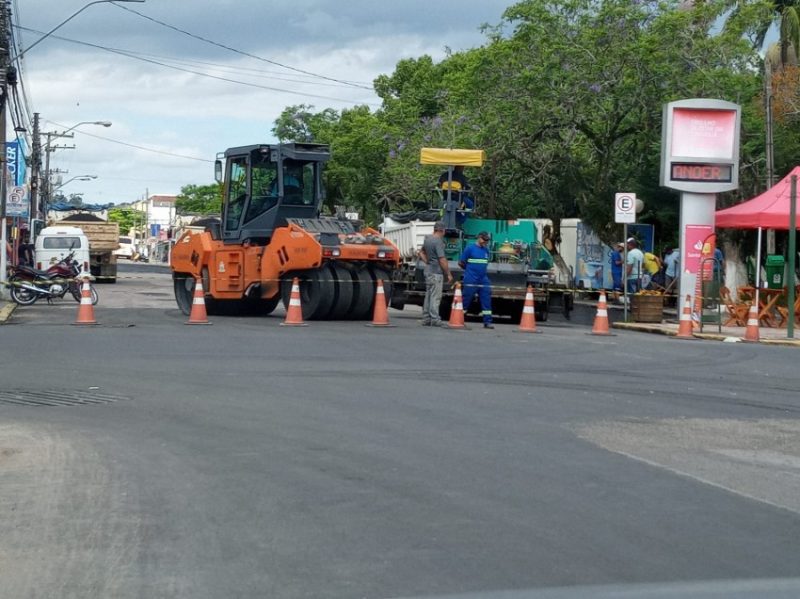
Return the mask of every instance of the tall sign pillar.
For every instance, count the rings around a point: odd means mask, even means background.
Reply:
[[[687,99],[665,104],[663,110],[661,166],[660,181],[661,185],[681,192],[680,207],[680,299],[688,295],[696,297],[700,288],[698,276],[705,263],[704,259],[713,258],[716,202],[716,193],[738,189],[738,183],[741,110],[739,105],[722,100],[708,99]]]

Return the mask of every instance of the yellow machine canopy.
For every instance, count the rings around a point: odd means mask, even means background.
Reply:
[[[484,150],[464,149],[424,148],[420,149],[420,164],[451,166],[469,166],[478,167],[482,166],[485,160],[485,154]]]

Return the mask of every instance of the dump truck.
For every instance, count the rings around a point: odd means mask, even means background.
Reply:
[[[424,265],[418,261],[417,255],[426,235],[432,233],[434,222],[441,219],[446,227],[444,242],[448,265],[457,282],[463,272],[457,262],[466,246],[473,243],[480,232],[487,231],[490,236],[490,261],[487,271],[492,284],[492,309],[495,316],[506,317],[513,322],[520,322],[527,288],[532,287],[536,319],[546,321],[552,307],[558,307],[568,319],[573,306],[573,291],[554,287],[553,258],[537,239],[537,223],[532,219],[497,220],[475,217],[475,201],[464,202],[460,195],[467,192],[447,183],[435,192],[438,205],[417,215],[406,214],[399,220],[390,215],[385,217],[382,227],[383,234],[397,246],[401,255],[401,264],[395,271],[391,306],[401,310],[406,304],[423,305],[425,294]],[[483,150],[459,149],[421,148],[420,163],[447,167],[449,183],[455,166],[481,166],[485,159]],[[455,289],[445,285],[439,312],[443,319],[449,319]],[[470,309],[477,313],[480,303],[473,302]]]
[[[100,282],[115,283],[117,279],[117,257],[113,252],[119,248],[119,224],[115,222],[110,222],[90,213],[76,213],[62,219],[54,224],[80,228],[89,240],[90,270],[96,281]]]
[[[307,143],[253,145],[231,148],[218,155],[215,164],[215,179],[223,184],[222,219],[210,221],[203,231],[187,230],[176,242],[170,256],[176,302],[185,315],[190,313],[195,286],[201,283],[208,311],[235,314],[245,311],[269,315],[281,302],[288,308],[293,278],[299,279],[303,319],[367,319],[372,315],[378,279],[382,281],[387,295],[391,295],[391,282],[400,260],[398,248],[375,229],[361,227],[349,220],[322,215],[324,196],[322,171],[331,154],[328,145]]]

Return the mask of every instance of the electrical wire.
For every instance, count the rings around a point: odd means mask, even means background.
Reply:
[[[64,41],[101,50],[129,58],[175,70],[230,83],[271,91],[306,97],[346,103],[356,105],[379,106],[375,103],[363,102],[323,95],[274,87],[210,74],[182,67],[171,65],[158,61],[142,57],[128,51],[63,37],[55,35],[49,37]],[[41,33],[36,30],[25,27],[19,27],[23,30],[36,33]]]
[[[21,100],[18,94],[15,101],[20,105],[25,118],[23,124],[27,131],[31,131],[31,128],[33,119],[30,100],[24,83],[25,79],[25,66],[23,60],[19,56],[19,51],[23,46],[23,41],[21,32],[16,28],[19,24],[19,5],[18,0],[13,0],[12,21],[12,29],[11,42],[14,54],[18,56],[15,62],[17,71],[18,86],[21,93]],[[14,90],[15,96],[17,93],[17,89],[15,86]]]
[[[345,80],[334,78],[309,71],[258,56],[226,45],[203,37],[149,16],[129,7],[120,5],[114,2],[110,2],[116,7],[137,15],[140,17],[195,39],[230,51],[245,56],[283,68],[318,78],[344,84],[349,86],[362,88],[372,91],[371,87],[349,82]]]
[[[126,51],[129,55],[143,57],[147,57],[167,61],[181,65],[210,67],[227,72],[236,73],[267,79],[271,79],[295,83],[329,87],[350,88],[350,86],[336,83],[326,83],[315,81],[311,81],[310,77],[302,75],[294,75],[268,70],[249,67],[222,64],[185,58],[178,58],[161,55],[130,51]]]
[[[213,160],[180,154],[134,144],[82,131],[75,130],[74,133],[98,139],[112,143],[157,154],[180,158],[207,163],[213,163]],[[58,127],[66,129],[68,126],[48,120],[48,122]]]

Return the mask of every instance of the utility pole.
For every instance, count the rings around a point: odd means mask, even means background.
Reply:
[[[29,224],[35,219],[39,218],[39,190],[41,171],[41,150],[39,120],[39,113],[34,113],[33,124],[32,159],[31,167],[30,194]],[[33,231],[29,229],[30,239],[30,243],[33,243]]]
[[[50,154],[58,149],[75,149],[74,143],[72,146],[52,146],[52,140],[55,138],[74,138],[74,133],[72,134],[53,132],[48,132],[43,134],[48,138],[44,148],[45,154],[45,169],[44,184],[42,189],[43,203],[43,219],[47,221],[47,211],[48,207],[51,202],[52,187],[51,183]]]
[[[774,183],[774,148],[773,125],[772,100],[773,99],[772,80],[772,66],[768,53],[765,57],[765,102],[766,124],[766,149],[767,189],[770,189]],[[775,231],[770,228],[767,232],[767,254],[775,254]]]
[[[8,174],[7,163],[6,134],[6,112],[8,91],[7,73],[9,68],[10,46],[9,7],[8,0],[2,0],[0,7],[0,142],[2,146],[2,152],[0,152],[0,283],[0,298],[9,299],[8,290],[5,284],[7,280],[7,217],[6,212],[7,204],[7,178]]]

